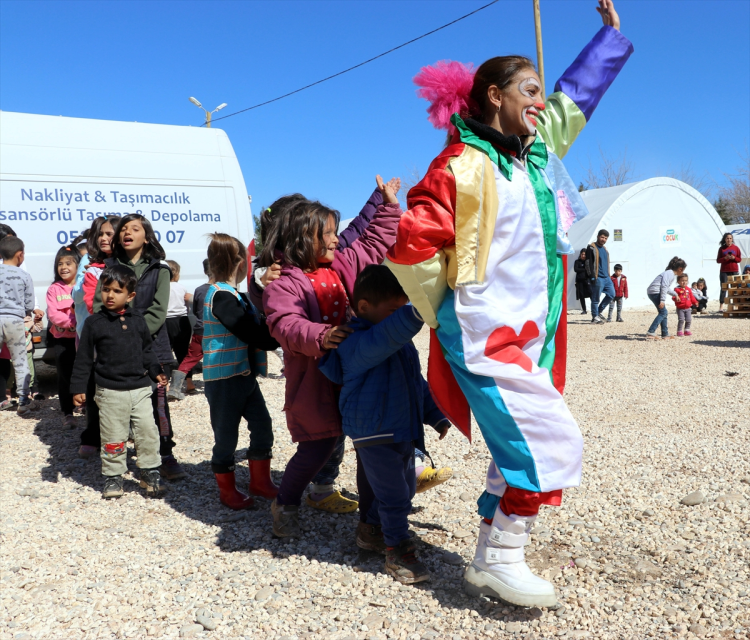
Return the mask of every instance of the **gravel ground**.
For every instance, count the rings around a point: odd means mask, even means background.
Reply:
[[[208,461],[213,440],[202,392],[172,406],[179,457],[190,477],[170,484],[165,500],[145,500],[133,479],[126,482],[126,496],[117,502],[101,500],[100,462],[77,459],[78,430],[63,430],[56,400],[45,400],[43,409],[27,420],[8,412],[0,416],[0,542],[0,639],[107,638],[429,638],[747,638],[750,633],[750,536],[748,501],[750,494],[750,319],[726,319],[714,314],[696,318],[692,338],[650,343],[642,337],[653,313],[626,310],[626,323],[591,326],[583,316],[570,314],[567,400],[585,435],[583,486],[566,492],[562,508],[542,510],[527,556],[533,568],[555,582],[562,607],[554,611],[516,608],[484,598],[468,598],[461,590],[462,573],[474,550],[478,527],[475,500],[481,491],[489,456],[479,433],[471,445],[455,431],[440,443],[429,429],[428,441],[437,463],[455,469],[452,481],[416,498],[410,523],[422,542],[422,556],[432,572],[432,582],[416,587],[401,586],[381,572],[382,559],[356,549],[353,537],[357,515],[336,516],[301,508],[306,537],[295,542],[272,539],[268,503],[258,499],[258,510],[237,513],[220,506]],[[283,381],[261,381],[273,417],[276,436],[274,474],[277,481],[292,451],[282,414]],[[353,453],[348,451],[340,479],[343,489],[355,492]],[[422,356],[426,355],[427,333],[417,337]],[[244,461],[237,472],[242,486],[248,479]],[[48,369],[40,374],[47,386],[54,381]]]

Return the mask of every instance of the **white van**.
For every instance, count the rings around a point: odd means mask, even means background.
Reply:
[[[205,281],[202,265],[208,242],[205,234],[216,231],[232,234],[248,244],[253,237],[253,223],[248,195],[238,161],[226,133],[221,129],[148,124],[0,112],[0,222],[10,226],[26,244],[26,267],[32,277],[39,307],[44,310],[46,293],[54,274],[53,260],[57,251],[90,226],[95,217],[140,213],[150,220],[168,257],[181,265],[181,282],[189,292]],[[43,335],[34,356],[41,357],[44,351]]]

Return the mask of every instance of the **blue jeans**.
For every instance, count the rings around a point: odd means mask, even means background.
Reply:
[[[271,419],[258,383],[253,375],[237,375],[229,378],[205,382],[204,391],[209,404],[210,419],[215,441],[211,459],[212,470],[216,473],[226,473],[234,470],[234,458],[239,436],[239,426],[242,418],[245,418],[250,433],[249,460],[270,459],[274,439]]]
[[[416,478],[414,468],[414,448],[412,442],[400,442],[359,448],[357,451],[375,498],[366,516],[366,523],[376,525],[381,525],[385,543],[389,546],[394,546],[409,538],[408,527],[408,516],[411,510],[416,488]]]
[[[658,326],[661,325],[661,333],[662,337],[668,336],[668,309],[665,302],[663,309],[659,309],[659,306],[662,302],[659,294],[650,294],[649,292],[648,296],[659,312],[651,325],[648,331],[649,334],[654,335]]]
[[[599,277],[591,283],[591,305],[592,319],[602,315],[604,309],[608,307],[611,301],[616,295],[612,281],[609,277],[603,278]],[[604,292],[604,300],[599,304],[599,297]]]

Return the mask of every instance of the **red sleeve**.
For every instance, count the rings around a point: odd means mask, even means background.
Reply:
[[[721,247],[718,251],[717,255],[717,259],[716,262],[720,264],[723,264],[724,260],[723,259],[723,250]]]
[[[625,298],[628,298],[628,288],[627,279],[625,278],[623,278],[623,294]]]
[[[433,162],[424,178],[409,191],[407,198],[408,209],[402,216],[398,227],[396,244],[389,250],[388,257],[393,263],[409,265],[421,263],[431,258],[443,247],[455,244],[455,220],[456,190],[455,177],[447,167],[449,160],[463,152],[464,144],[449,145]]]
[[[83,288],[84,296],[84,300],[89,314],[93,314],[93,304],[100,273],[100,269],[90,269],[86,271],[84,278]]]
[[[742,256],[740,247],[738,245],[734,245],[736,246],[736,256],[735,261],[739,264],[742,260]]]

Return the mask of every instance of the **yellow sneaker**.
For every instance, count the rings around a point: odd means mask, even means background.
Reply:
[[[346,498],[338,491],[334,491],[332,494],[321,500],[317,501],[307,495],[306,500],[306,504],[311,507],[332,513],[344,514],[354,512],[358,507],[358,502]]]
[[[430,467],[425,467],[424,469],[417,479],[416,493],[422,493],[448,480],[452,477],[452,469],[448,467],[437,469]]]

